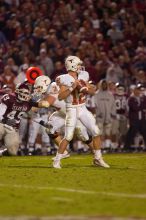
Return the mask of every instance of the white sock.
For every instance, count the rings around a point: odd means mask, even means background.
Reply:
[[[56,160],[61,160],[63,154],[61,154],[57,152],[55,159]]]
[[[63,154],[68,154],[68,151],[66,149]]]
[[[94,155],[95,159],[100,159],[102,155],[101,153],[101,149],[97,149],[99,150],[94,150]]]

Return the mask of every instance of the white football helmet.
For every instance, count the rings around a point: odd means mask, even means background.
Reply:
[[[38,77],[37,77],[34,84],[34,93],[41,94],[45,93],[47,91],[49,84],[50,86],[51,80],[48,76],[43,75]]]
[[[81,59],[76,56],[68,56],[65,60],[65,66],[67,71],[71,71],[79,73],[80,71],[85,69],[85,67],[84,69],[82,65],[83,63]]]

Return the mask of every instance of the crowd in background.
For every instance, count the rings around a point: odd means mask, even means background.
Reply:
[[[90,80],[97,85],[104,78],[111,87],[118,83],[125,85],[125,92],[130,94],[132,86],[141,83],[145,89],[146,85],[146,0],[119,0],[115,1],[107,0],[42,0],[0,0],[0,81],[2,85],[6,85],[14,91],[17,84],[25,80],[25,73],[29,66],[37,66],[41,68],[44,74],[48,76],[53,80],[60,74],[65,73],[64,62],[65,57],[69,55],[76,55],[84,62],[85,68],[90,74]],[[96,108],[96,103],[92,103],[92,98],[88,98],[88,108]],[[95,109],[95,115],[97,114]]]

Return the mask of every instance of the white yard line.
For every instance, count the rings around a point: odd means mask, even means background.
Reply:
[[[66,192],[73,192],[81,194],[85,194],[92,195],[92,194],[96,195],[111,196],[116,197],[129,198],[133,198],[146,199],[146,194],[130,194],[126,193],[112,192],[94,191],[82,190],[69,188],[55,187],[35,186],[25,185],[21,185],[13,184],[15,185],[3,184],[1,182],[0,187],[17,188],[33,189],[42,190],[52,190]]]

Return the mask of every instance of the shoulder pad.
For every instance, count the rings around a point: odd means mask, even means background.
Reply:
[[[89,82],[89,73],[86,71],[81,71],[78,76],[79,81],[80,80],[83,80],[87,82],[88,80]]]
[[[68,74],[63,74],[65,75],[61,75],[56,78],[56,82],[58,86],[59,85],[70,86],[68,87],[72,86],[73,82],[74,84],[75,79],[71,76]]]
[[[56,82],[52,82],[49,86],[47,92],[47,94],[58,94],[59,88],[59,87]]]

